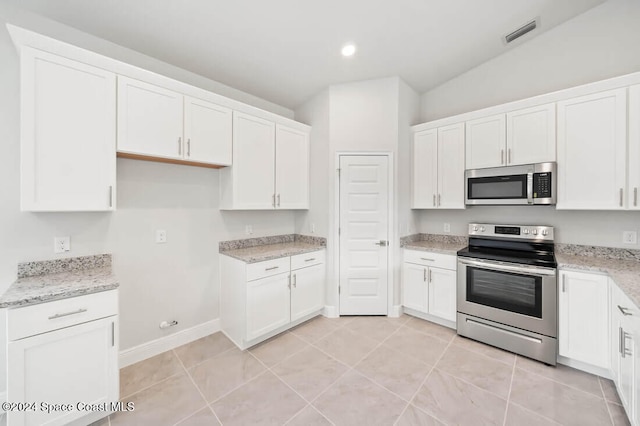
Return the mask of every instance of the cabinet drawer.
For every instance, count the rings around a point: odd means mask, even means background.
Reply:
[[[11,341],[67,327],[101,318],[118,314],[118,290],[113,290],[39,304],[20,308],[7,309],[7,320],[8,340]]]
[[[326,253],[325,250],[320,250],[318,251],[291,256],[291,270],[293,270],[318,264],[326,263],[325,262]]]
[[[452,270],[456,270],[456,256],[452,255],[416,250],[410,250],[404,249],[404,261],[407,262],[426,266],[435,267]]]
[[[290,257],[286,257],[250,264],[248,264],[246,270],[246,277],[247,281],[250,281],[286,272],[286,273],[290,272]]]

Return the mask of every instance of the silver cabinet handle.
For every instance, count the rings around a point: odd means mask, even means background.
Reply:
[[[507,163],[510,164],[511,162],[511,148],[509,148],[507,154]]]
[[[375,245],[384,246],[382,247],[387,246],[387,241],[385,240],[380,240],[379,242],[374,243]]]
[[[181,137],[179,137],[178,140],[178,154],[181,155],[182,155],[182,146]]]
[[[279,268],[279,266],[275,266],[273,267],[265,268],[265,272],[266,271],[274,270]]]
[[[566,275],[562,275],[562,292],[566,292]]]
[[[426,261],[434,262],[435,261],[434,259],[426,258],[422,258],[422,257],[419,259]]]
[[[190,157],[190,137],[187,141],[187,156]]]
[[[75,311],[60,314],[56,314],[52,316],[49,316],[48,319],[51,320],[59,318],[73,315],[82,313],[87,312],[87,309],[82,308]]]
[[[624,206],[623,205],[623,188],[620,188],[619,192],[620,198],[620,207]]]
[[[288,275],[288,288],[291,289],[291,275]]]
[[[294,274],[293,277],[293,285],[295,289],[297,286],[297,274]]]
[[[627,311],[630,309],[622,307],[619,305],[617,305],[617,306],[621,313],[625,316],[630,316],[634,315],[630,312]]]
[[[633,355],[631,351],[626,348],[626,339],[631,336],[628,332],[627,334],[622,327],[619,327],[619,350],[622,358]]]
[[[436,204],[436,196],[437,195],[433,194],[433,205],[435,208]]]
[[[427,280],[427,268],[424,268],[423,281],[426,282]]]
[[[438,206],[442,205],[441,204],[441,194],[438,194]]]
[[[275,194],[273,194],[272,197],[272,205],[275,209],[276,206],[275,201]]]
[[[502,149],[501,152],[501,164],[504,164],[504,149]]]
[[[310,259],[305,259],[305,262],[315,261],[317,259],[315,258],[308,258]]]
[[[113,186],[109,186],[109,206],[110,208],[113,207]]]
[[[624,344],[623,335],[624,331],[623,331],[622,327],[619,327],[619,352],[623,358],[625,357],[624,352]]]
[[[429,269],[429,283],[433,282],[432,281],[432,271],[433,270]]]
[[[636,186],[634,189],[634,206],[637,206],[638,204],[638,189]]]
[[[280,194],[278,194],[277,197],[277,206],[280,207]]]

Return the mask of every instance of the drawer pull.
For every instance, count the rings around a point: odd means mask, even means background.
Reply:
[[[435,261],[434,259],[426,258],[420,258],[421,260],[434,262]]]
[[[617,305],[617,306],[620,311],[624,316],[627,316],[634,315],[630,312],[626,312],[630,309],[622,307],[619,305]]]
[[[310,259],[305,259],[305,262],[315,261],[317,259],[315,258],[308,258]]]
[[[265,271],[269,271],[274,270],[279,268],[279,266],[273,266],[275,267],[265,268]]]
[[[49,316],[48,319],[51,320],[59,318],[68,316],[82,313],[87,312],[87,309],[78,309],[78,310],[70,312],[60,314],[56,314],[52,316]]]

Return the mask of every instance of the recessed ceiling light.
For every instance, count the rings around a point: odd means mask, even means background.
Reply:
[[[356,50],[356,46],[353,44],[348,44],[343,46],[341,52],[343,56],[348,57],[352,56],[355,54]]]

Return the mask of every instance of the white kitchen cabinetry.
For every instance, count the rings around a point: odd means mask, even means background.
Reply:
[[[612,326],[611,340],[612,370],[618,393],[629,418],[633,418],[637,411],[635,394],[637,390],[636,385],[636,371],[639,355],[637,351],[638,316],[640,313],[634,303],[612,283],[611,287],[612,293],[611,314]]]
[[[551,162],[556,160],[556,117],[555,104],[553,103],[505,113],[466,122],[467,133],[466,142],[466,169],[472,169],[517,165],[544,162]]]
[[[626,89],[618,89],[558,102],[558,150],[557,155],[558,166],[557,209],[623,210],[627,203],[626,186],[626,168],[627,102]]]
[[[456,314],[456,256],[416,250],[405,249],[402,273],[403,297],[403,304],[406,313],[439,323],[447,326],[455,328]]]
[[[8,338],[7,349],[7,364],[11,366],[7,375],[7,402],[44,402],[52,404],[71,404],[71,411],[60,410],[49,413],[40,409],[36,411],[7,411],[8,424],[12,426],[31,425],[65,425],[80,419],[86,424],[108,415],[110,411],[95,412],[78,410],[77,403],[96,404],[116,402],[119,398],[118,344],[118,290],[114,290],[25,307],[5,310]]]
[[[220,256],[221,270],[221,319],[223,332],[241,349],[245,349],[298,324],[320,314],[324,306],[325,260],[325,250],[249,264],[237,259],[224,255]]]
[[[267,120],[234,111],[233,128],[233,166],[221,171],[220,177],[221,199],[221,208],[230,210],[293,209],[308,209],[309,161],[309,145],[308,128],[299,130],[279,125]]]
[[[605,369],[610,369],[609,330],[609,298],[608,279],[606,275],[561,270],[559,277],[559,325],[559,355],[577,361]]]
[[[106,211],[115,209],[116,161],[116,78],[114,73],[24,46],[21,51],[21,210],[26,211]]]
[[[504,113],[492,116],[473,120],[466,122],[466,169],[473,169],[494,167],[506,165],[505,149],[506,141],[505,116]]]
[[[448,209],[458,209],[465,208],[464,199],[464,159],[465,141],[464,134],[465,130],[464,123],[418,132],[414,135],[413,156],[413,197],[412,208],[418,208],[431,209],[435,208]]]
[[[554,103],[506,113],[507,132],[506,147],[506,165],[517,165],[556,161],[556,108]]]
[[[634,85],[629,90],[629,110],[628,112],[629,126],[628,178],[627,204],[629,209],[640,210],[640,85]]]
[[[230,109],[201,100],[185,96],[181,94],[155,85],[125,77],[118,76],[118,153],[129,154],[145,157],[170,159],[198,163],[222,165],[231,165],[232,125],[232,113]]]

